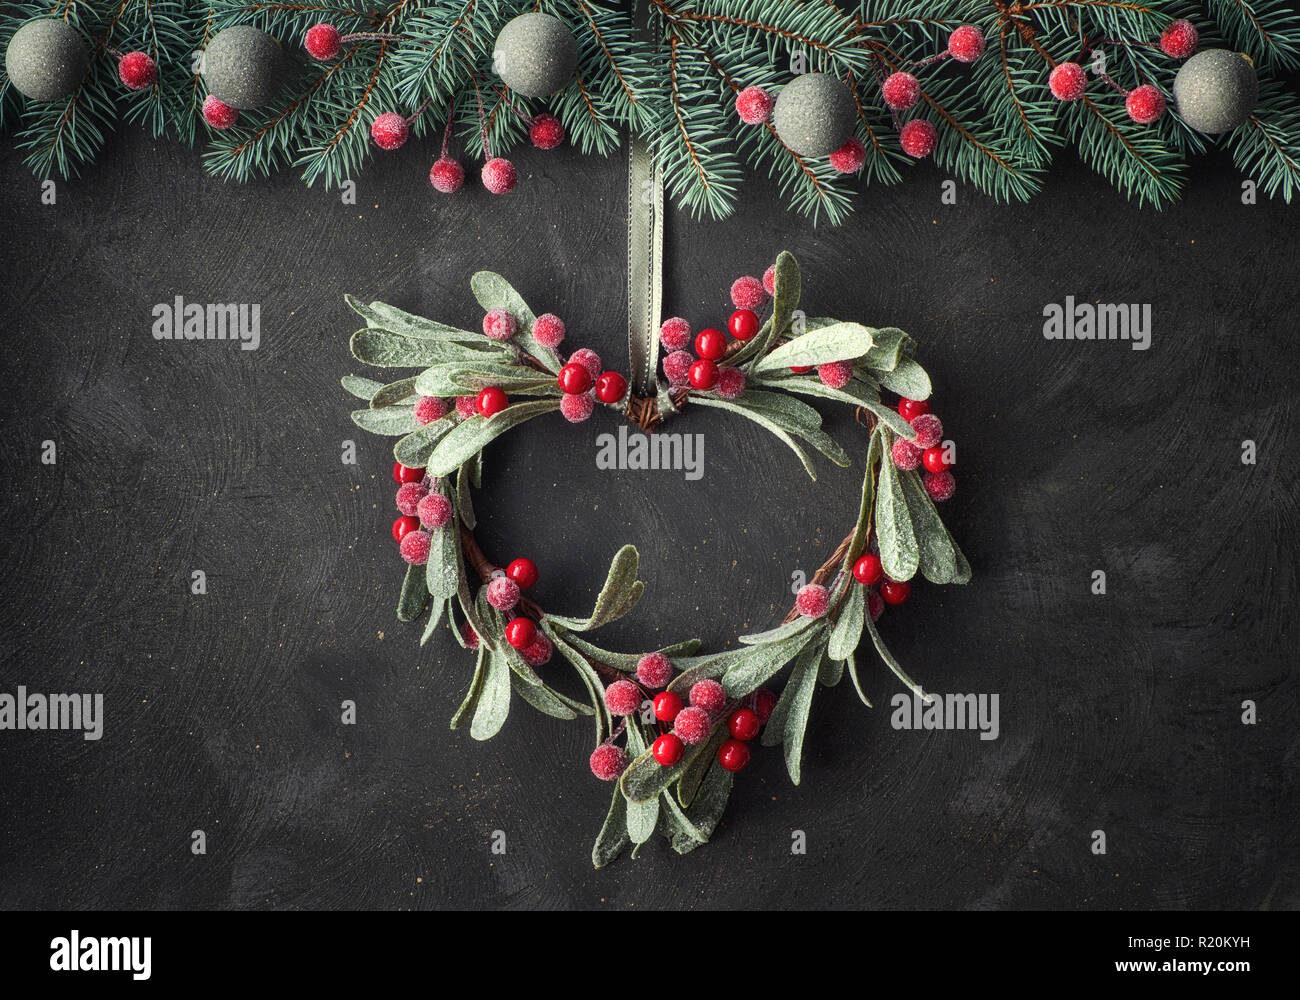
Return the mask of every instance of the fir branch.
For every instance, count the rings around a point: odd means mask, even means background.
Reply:
[[[1209,0],[1208,7],[1215,20],[1222,26],[1232,47],[1252,53],[1260,69],[1289,71],[1300,67],[1300,15],[1293,5],[1279,0]]]
[[[1288,205],[1300,185],[1300,101],[1274,80],[1262,84],[1258,103],[1245,124],[1229,133],[1222,142],[1231,153],[1235,165],[1271,197],[1279,193]]]

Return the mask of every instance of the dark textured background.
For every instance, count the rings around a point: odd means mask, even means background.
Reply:
[[[502,735],[484,745],[447,729],[471,666],[446,635],[424,648],[393,616],[402,567],[391,545],[390,442],[355,430],[338,379],[349,370],[347,290],[460,324],[478,322],[468,275],[492,267],[620,368],[625,362],[623,165],[561,152],[520,156],[523,179],[514,195],[434,197],[423,176],[429,151],[410,147],[367,170],[354,208],[289,176],[238,188],[204,176],[195,153],[128,134],[49,208],[11,150],[0,158],[3,245],[3,655],[0,690],[105,691],[106,736],[96,744],[69,733],[0,733],[0,905],[7,907],[1297,907],[1296,475],[1297,207],[1240,205],[1236,173],[1216,160],[1197,162],[1186,201],[1163,214],[1139,210],[1064,156],[1045,193],[1027,206],[1001,207],[965,189],[956,208],[939,204],[940,173],[921,165],[900,188],[870,188],[850,225],[816,229],[782,212],[761,180],[726,224],[670,219],[666,313],[720,322],[732,278],[759,271],[785,246],[802,262],[808,310],[911,331],[936,385],[936,410],[960,448],[959,494],[944,511],[977,572],[968,588],[916,586],[912,600],[881,622],[886,641],[929,690],[999,693],[1003,735],[897,732],[888,725],[893,676],[864,653],[869,712],[846,685],[817,695],[800,788],[791,788],[777,752],[762,752],[742,778],[713,843],[682,859],[658,842],[640,858],[594,873],[588,855],[609,795],[588,773],[589,723],[552,721],[516,704]],[[634,650],[698,633],[713,649],[781,617],[794,569],[813,570],[853,520],[860,471],[829,466],[815,487],[780,443],[735,417],[701,409],[668,428],[706,434],[706,478],[595,471],[594,436],[617,425],[607,412],[576,428],[548,418],[490,448],[480,506],[484,547],[499,561],[527,552],[542,566],[541,603],[580,614],[622,541],[640,547],[648,597],[603,639]],[[188,300],[261,302],[262,348],[152,340],[150,307],[180,293]],[[1154,304],[1154,347],[1044,341],[1041,308],[1065,297]],[[339,725],[341,700],[358,701],[359,725]],[[339,462],[343,439],[358,440],[360,467]],[[808,856],[790,856],[791,829],[807,831]],[[43,439],[59,442],[58,466],[38,463]],[[209,595],[188,594],[192,569],[208,573]],[[1108,572],[1109,596],[1088,593],[1093,569]],[[1259,725],[1239,723],[1243,698],[1259,702]],[[209,854],[191,856],[189,832],[207,831]],[[1258,465],[1241,465],[1242,439],[1258,442]],[[495,829],[507,831],[507,856],[487,850]],[[1094,829],[1107,832],[1109,855],[1089,852]]]

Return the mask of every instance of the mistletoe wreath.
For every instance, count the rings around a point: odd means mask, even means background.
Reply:
[[[726,805],[735,773],[749,764],[751,740],[782,748],[792,782],[799,783],[805,730],[817,685],[835,686],[846,672],[865,704],[856,654],[864,629],[883,662],[916,697],[928,698],[886,648],[876,624],[886,604],[902,604],[917,573],[935,584],[966,583],[972,571],[934,506],[953,495],[953,447],[929,406],[930,378],[915,358],[914,340],[900,329],[805,316],[799,309],[802,276],[793,255],[783,251],[762,279],[747,276],[733,283],[729,334],[705,328],[691,341],[689,323],[677,316],[657,325],[657,215],[633,216],[629,288],[649,278],[651,308],[631,318],[634,389],[586,347],[560,359],[564,323],[553,314],[536,315],[501,275],[480,270],[470,284],[484,313],[481,333],[414,316],[381,302],[347,301],[367,324],[350,338],[353,357],[370,366],[421,370],[387,384],[349,374],[342,385],[369,405],[351,414],[366,431],[395,436],[398,519],[393,529],[407,568],[398,604],[398,619],[412,622],[427,613],[422,645],[446,622],[461,645],[477,656],[473,677],[451,724],[484,741],[502,729],[513,695],[554,718],[594,717],[596,747],[589,761],[595,776],[616,783],[609,812],[592,851],[597,868],[660,832],[680,854],[708,841]],[[789,445],[815,480],[809,446],[842,467],[850,465],[850,454],[821,428],[821,415],[801,395],[851,405],[866,433],[866,461],[857,523],[802,590],[784,621],[768,631],[740,636],[737,648],[704,654],[695,638],[645,653],[616,652],[597,646],[586,634],[627,614],[644,594],[634,546],[618,549],[590,615],[573,617],[544,610],[521,594],[539,579],[531,559],[515,559],[502,571],[478,547],[471,491],[482,483],[484,446],[516,426],[558,409],[572,423],[590,418],[598,400],[648,432],[689,405],[721,409],[751,419]],[[544,669],[556,656],[575,670],[589,698],[576,700],[553,688]],[[791,663],[791,671],[779,696],[769,685]],[[654,378],[658,345],[664,346],[663,379]],[[636,191],[638,163],[635,149],[629,187]]]

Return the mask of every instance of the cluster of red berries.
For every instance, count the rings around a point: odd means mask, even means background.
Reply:
[[[729,353],[728,333],[738,343],[747,342],[757,335],[761,325],[756,309],[760,308],[772,292],[774,270],[772,266],[761,280],[751,276],[738,277],[731,286],[730,295],[734,309],[726,324],[727,332],[714,328],[703,329],[692,338],[692,330],[688,321],[680,317],[671,317],[660,326],[659,337],[664,350],[663,371],[670,384],[677,386],[689,385],[698,391],[716,391],[721,398],[732,399],[739,397],[745,390],[745,375],[739,368],[718,365]],[[694,353],[687,349],[693,344]]]
[[[1152,84],[1143,84],[1131,90],[1126,90],[1120,86],[1102,70],[1095,70],[1098,76],[1125,98],[1126,113],[1136,124],[1147,125],[1158,121],[1167,110],[1167,100],[1163,92]],[[1049,74],[1049,88],[1054,97],[1063,102],[1071,102],[1085,97],[1088,81],[1087,71],[1079,63],[1069,61],[1056,64]],[[1185,59],[1195,53],[1199,40],[1199,35],[1194,25],[1185,18],[1172,22],[1163,32],[1157,46],[1168,56],[1177,59]]]
[[[581,348],[572,354],[557,376],[557,383],[564,394],[561,399],[561,414],[572,423],[580,422],[590,417],[594,409],[594,402],[598,400],[608,405],[618,404],[626,396],[628,388],[627,379],[620,373],[613,371],[602,371],[599,355],[589,349]]]
[[[955,478],[949,470],[956,464],[955,443],[944,440],[942,423],[930,410],[929,402],[903,398],[899,401],[898,412],[910,425],[913,431],[912,439],[899,437],[890,449],[894,465],[901,470],[908,471],[924,468],[923,479],[924,488],[933,501],[942,502],[952,498],[956,488]]]
[[[486,586],[487,603],[504,614],[514,611],[522,600],[522,592],[535,586],[540,578],[538,568],[531,559],[520,557],[510,562],[504,570],[498,570]],[[540,667],[549,662],[553,654],[553,645],[532,619],[519,614],[506,624],[505,637],[508,644],[519,652],[531,667]],[[472,648],[477,645],[477,636],[473,636]]]
[[[451,520],[453,511],[449,499],[439,491],[437,480],[427,476],[424,468],[410,468],[397,461],[392,470],[393,479],[399,484],[396,493],[396,504],[400,516],[393,522],[392,533],[404,561],[411,565],[424,565],[428,560],[432,545],[432,531],[444,528]]]

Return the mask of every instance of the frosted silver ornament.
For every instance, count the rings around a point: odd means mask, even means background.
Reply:
[[[209,92],[226,105],[241,110],[257,108],[270,102],[279,88],[282,76],[284,57],[280,43],[269,35],[249,25],[237,25],[221,31],[210,41],[203,54],[202,73]]]
[[[773,126],[783,142],[801,156],[814,157],[826,156],[840,148],[852,135],[857,113],[853,99],[846,85],[835,77],[821,73],[808,73],[796,77],[782,88],[776,99],[773,115]]]
[[[25,22],[11,38],[5,52],[5,68],[8,77],[15,89],[27,97],[39,101],[54,101],[69,97],[76,91],[85,77],[89,63],[86,43],[81,34],[69,24],[57,18],[39,18]]]
[[[493,51],[493,68],[508,88],[526,97],[539,98],[551,95],[566,85],[572,77],[577,65],[578,49],[576,40],[566,25],[554,16],[542,13],[527,13],[513,18],[500,31]]]
[[[1178,114],[1192,128],[1207,134],[1217,134],[1229,131],[1244,123],[1258,100],[1258,81],[1254,66],[1243,54],[1220,49],[1206,49],[1190,57],[1178,71],[1173,84],[1173,93]]]

